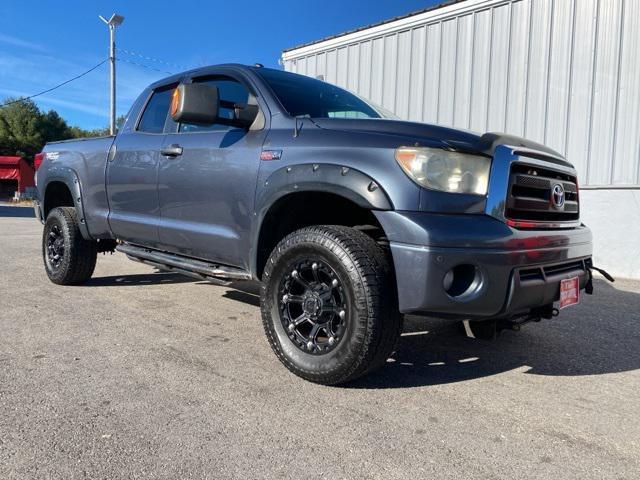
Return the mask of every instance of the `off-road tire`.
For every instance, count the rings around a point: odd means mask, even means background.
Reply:
[[[335,385],[351,381],[366,374],[383,365],[396,347],[402,329],[402,316],[398,310],[396,285],[389,253],[384,251],[373,239],[360,231],[349,227],[324,225],[304,228],[291,233],[280,242],[272,252],[263,272],[261,292],[261,312],[266,336],[277,357],[293,374],[313,382],[328,385]],[[346,330],[342,338],[332,351],[318,355],[309,354],[295,344],[288,334],[281,316],[281,284],[286,280],[290,267],[305,258],[318,259],[331,267],[341,280],[347,303]]]
[[[91,278],[96,264],[97,254],[97,243],[83,238],[79,228],[79,222],[75,207],[56,207],[48,214],[43,231],[42,246],[42,254],[46,272],[49,278],[53,283],[61,285],[71,285],[83,283]],[[61,257],[56,264],[48,252],[48,240],[53,232],[60,237],[60,244],[63,248]]]

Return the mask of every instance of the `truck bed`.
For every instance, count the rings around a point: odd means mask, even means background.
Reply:
[[[108,217],[109,211],[105,183],[105,177],[107,158],[110,149],[115,139],[115,135],[99,137],[76,139],[47,143],[43,150],[46,155],[36,175],[36,179],[46,179],[47,185],[38,182],[38,190],[41,202],[46,192],[47,186],[50,182],[59,181],[69,185],[77,181],[81,183],[82,201],[84,208],[86,225],[91,236],[98,238],[109,232]]]

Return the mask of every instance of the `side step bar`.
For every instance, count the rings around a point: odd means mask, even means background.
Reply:
[[[128,244],[121,244],[116,247],[116,250],[125,254],[132,260],[151,265],[161,269],[183,274],[204,280],[212,281],[219,284],[228,285],[233,281],[248,280],[252,280],[252,275],[248,272],[239,268],[224,266],[169,253],[132,245]]]

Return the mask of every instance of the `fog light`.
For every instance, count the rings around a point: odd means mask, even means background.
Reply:
[[[482,286],[482,276],[480,271],[475,265],[469,264],[462,264],[456,266],[447,272],[443,278],[443,288],[449,296],[455,299],[463,299],[466,297],[472,296],[479,291]]]

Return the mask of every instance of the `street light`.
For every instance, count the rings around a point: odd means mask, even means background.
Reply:
[[[110,47],[109,51],[110,69],[110,134],[115,136],[116,130],[116,108],[115,104],[116,100],[115,61],[115,29],[123,23],[124,17],[118,14],[114,13],[109,20],[106,19],[99,14],[99,18],[109,27],[110,35]]]

